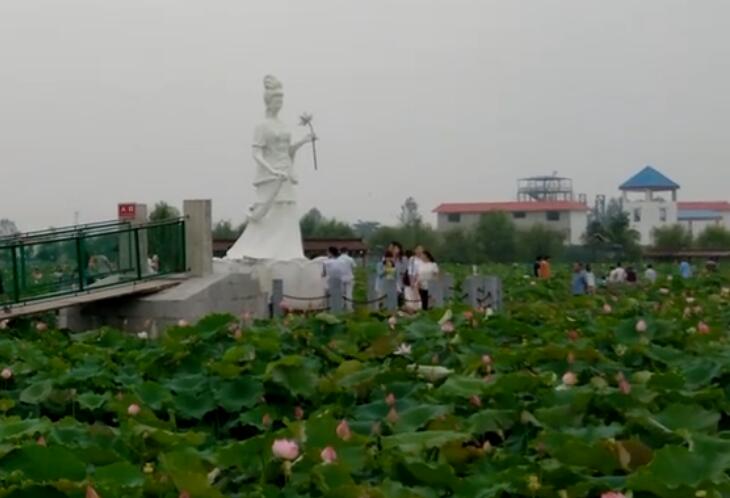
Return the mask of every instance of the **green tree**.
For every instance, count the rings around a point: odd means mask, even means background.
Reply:
[[[303,238],[309,238],[313,237],[317,230],[317,228],[321,223],[323,219],[322,213],[316,208],[311,208],[300,220],[300,226]]]
[[[348,238],[355,238],[355,233],[352,227],[347,223],[331,218],[324,217],[318,209],[313,208],[301,218],[300,223],[303,238],[335,239]]]
[[[141,264],[146,266],[146,258],[155,255],[159,257],[162,272],[169,271],[179,266],[182,259],[182,246],[185,242],[184,238],[184,234],[181,234],[178,226],[170,225],[151,226],[145,231],[148,239],[148,254],[141,254]],[[163,201],[159,201],[154,207],[148,218],[150,222],[156,223],[174,220],[181,216],[180,210]]]
[[[352,227],[356,235],[362,239],[367,240],[371,238],[380,227],[380,223],[375,221],[368,221],[358,220]]]
[[[498,262],[508,262],[514,260],[517,246],[516,243],[516,229],[514,223],[505,213],[487,213],[481,217],[473,232],[474,247],[477,257],[482,257],[489,261]]]
[[[641,255],[641,249],[639,244],[640,234],[635,230],[631,228],[629,214],[625,212],[619,199],[611,199],[604,213],[593,212],[590,219],[584,238],[584,244],[595,251],[608,252],[614,253],[618,252],[625,258],[633,259]]]
[[[706,250],[730,250],[730,230],[727,229],[721,226],[709,226],[699,234],[696,240],[696,244],[699,249]]]
[[[517,253],[522,261],[531,261],[537,256],[542,255],[546,255],[552,258],[558,258],[563,254],[565,247],[564,243],[565,235],[542,224],[537,224],[527,229],[518,231],[516,236],[518,249]]]
[[[688,249],[692,247],[693,240],[691,232],[683,226],[679,224],[675,224],[669,226],[656,228],[651,232],[654,240],[654,248],[663,251],[679,251]]]
[[[213,238],[220,240],[228,240],[237,239],[242,232],[242,226],[234,227],[230,220],[219,220],[213,228]]]
[[[437,253],[438,259],[449,263],[472,264],[484,262],[484,258],[477,254],[473,230],[468,230],[456,228],[448,231],[443,234]]]
[[[4,236],[13,235],[19,233],[17,225],[12,221],[8,219],[4,218],[0,220],[0,236]]]
[[[401,207],[401,211],[399,218],[400,225],[404,227],[420,227],[423,223],[423,218],[419,210],[418,202],[412,197],[408,197]]]
[[[179,218],[181,215],[179,210],[175,207],[170,205],[165,201],[161,201],[156,203],[154,207],[152,212],[149,214],[148,218],[150,222],[155,222],[166,221],[172,219]]]

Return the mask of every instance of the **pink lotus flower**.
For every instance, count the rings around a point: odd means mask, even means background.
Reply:
[[[299,446],[294,440],[278,439],[274,441],[272,448],[272,452],[275,457],[283,460],[292,461],[296,459],[299,455]]]
[[[482,363],[485,367],[489,367],[492,365],[493,361],[490,355],[486,354],[483,354],[481,358]]]
[[[472,311],[464,311],[463,315],[465,319],[469,321],[472,320],[474,316]]]
[[[330,464],[334,463],[337,459],[337,454],[335,450],[332,446],[328,446],[322,451],[320,455],[322,460],[325,464]]]
[[[636,332],[641,333],[646,332],[648,327],[646,321],[642,319],[636,323],[635,328]]]
[[[711,330],[708,324],[701,320],[698,324],[697,329],[698,333],[702,335],[708,335],[711,331]]]
[[[294,415],[297,421],[298,420],[302,420],[304,417],[304,411],[301,406],[297,406],[294,411]]]
[[[189,324],[186,320],[182,319],[181,318],[178,322],[178,327],[184,328],[189,326]]]
[[[631,392],[631,385],[629,382],[621,372],[617,376],[618,383],[618,387],[621,392],[626,395],[629,395]]]
[[[391,316],[388,320],[388,324],[391,330],[395,329],[395,328],[397,324],[397,319],[395,316]]]
[[[47,445],[47,443],[44,437],[42,436],[41,436],[37,439],[36,444],[39,446],[46,447]]]
[[[389,423],[393,424],[397,423],[400,417],[395,407],[391,407],[389,412],[386,418]]]
[[[5,380],[10,380],[13,376],[13,371],[9,368],[4,368],[0,373],[0,377]]]
[[[91,486],[90,485],[86,487],[85,498],[100,498],[98,494],[95,489]]]
[[[607,303],[603,305],[603,311],[605,314],[609,314],[612,313],[613,310],[611,305]]]
[[[580,333],[576,330],[570,330],[572,331],[568,331],[567,334],[568,339],[574,342],[578,340],[580,337]]]
[[[446,321],[441,327],[441,331],[447,334],[453,333],[455,329],[454,324],[450,321]]]
[[[627,496],[622,493],[612,491],[608,492],[604,492],[601,496],[601,498],[627,498],[625,497]]]
[[[48,330],[48,326],[46,323],[42,322],[37,322],[36,325],[36,330],[39,332],[43,332]]]
[[[578,379],[575,373],[568,371],[562,377],[562,381],[564,385],[569,386],[573,386],[577,384],[578,380]]]
[[[472,395],[469,400],[471,405],[479,409],[482,405],[482,401],[480,397],[476,395]]]
[[[391,407],[395,406],[396,402],[396,396],[392,392],[388,394],[385,399],[386,404]]]
[[[137,404],[131,404],[128,406],[127,413],[131,416],[136,416],[140,413],[141,409],[139,405]]]
[[[349,441],[352,437],[352,433],[349,425],[346,420],[342,420],[338,425],[336,429],[336,433],[339,438],[344,441]]]

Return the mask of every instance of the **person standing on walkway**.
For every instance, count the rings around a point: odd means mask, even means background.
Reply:
[[[687,258],[683,258],[679,266],[679,272],[681,277],[685,279],[690,279],[693,275],[693,270],[691,264]]]
[[[587,285],[586,273],[583,268],[582,264],[576,262],[573,267],[573,272],[571,284],[571,291],[574,296],[581,296],[586,294],[588,286]]]
[[[594,273],[590,264],[587,264],[585,268],[585,280],[587,293],[593,295],[596,291],[596,277]]]
[[[644,277],[647,282],[651,285],[655,284],[657,280],[657,273],[652,264],[648,264],[645,272]]]
[[[439,272],[439,268],[434,258],[430,252],[425,249],[422,253],[420,258],[421,262],[418,267],[418,273],[416,281],[417,286],[421,300],[421,308],[424,310],[429,310],[430,298],[429,288],[431,283],[438,278]]]
[[[551,264],[549,255],[542,258],[540,264],[539,273],[539,277],[546,280],[551,278]]]
[[[354,259],[350,256],[347,248],[341,248],[338,259],[341,264],[342,276],[342,284],[345,303],[345,308],[348,310],[353,310],[353,305],[354,275],[356,264]]]

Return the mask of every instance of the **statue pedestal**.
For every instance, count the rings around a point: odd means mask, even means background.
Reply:
[[[283,261],[263,260],[250,261],[240,260],[220,260],[215,262],[218,267],[225,267],[230,273],[248,273],[259,282],[260,291],[271,298],[273,292],[273,280],[281,280],[283,284],[283,296],[279,304],[283,307],[292,310],[303,311],[324,309],[328,306],[327,293],[327,283],[323,275],[323,265],[322,261],[302,260]]]

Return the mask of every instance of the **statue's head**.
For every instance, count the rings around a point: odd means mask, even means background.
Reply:
[[[282,107],[283,103],[283,88],[281,82],[273,76],[267,75],[264,79],[264,101],[266,105],[267,111],[277,114]]]

